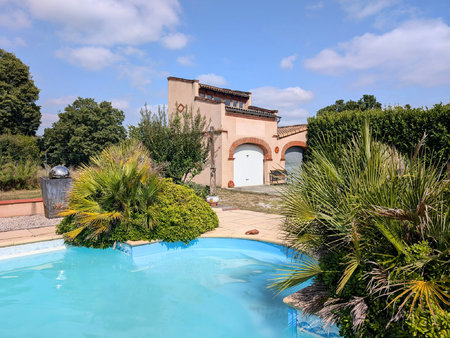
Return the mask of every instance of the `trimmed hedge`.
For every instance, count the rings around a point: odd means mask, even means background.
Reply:
[[[427,136],[424,146],[427,159],[435,161],[443,161],[444,163],[450,159],[450,104],[437,104],[432,108],[419,108],[411,109],[400,107],[392,107],[382,110],[354,111],[347,111],[339,113],[325,113],[317,117],[308,118],[308,149],[313,149],[324,141],[324,137],[332,140],[337,139],[339,143],[346,144],[354,135],[359,133],[365,119],[368,118],[373,136],[379,141],[395,147],[400,153],[409,156],[426,132]]]

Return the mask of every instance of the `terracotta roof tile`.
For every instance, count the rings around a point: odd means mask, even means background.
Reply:
[[[269,112],[258,110],[247,109],[237,108],[229,106],[225,106],[226,111],[232,112],[234,113],[238,113],[251,115],[265,117],[277,119],[279,119],[279,117],[275,114],[273,112]]]
[[[298,133],[302,132],[307,130],[307,124],[298,124],[300,125],[295,125],[278,127],[278,137],[281,138],[285,137]]]
[[[249,106],[248,109],[251,110],[259,111],[268,113],[277,114],[278,112],[278,110],[271,110],[255,106]]]
[[[201,88],[222,93],[227,94],[234,95],[242,97],[247,98],[249,97],[251,93],[249,92],[240,91],[217,87],[205,84],[199,83],[200,88]]]

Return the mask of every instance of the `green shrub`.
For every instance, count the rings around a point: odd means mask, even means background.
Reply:
[[[35,161],[29,160],[22,160],[18,161],[14,161],[6,162],[1,164],[0,175],[0,190],[25,189],[31,189],[35,188],[39,186],[37,175],[39,168]]]
[[[215,228],[218,223],[216,215],[205,201],[194,194],[193,190],[159,178],[151,162],[147,149],[136,140],[130,140],[116,146],[112,146],[90,160],[93,165],[83,167],[77,179],[75,179],[73,189],[70,194],[68,208],[62,215],[67,217],[57,226],[57,232],[64,235],[65,241],[73,245],[104,248],[110,246],[116,241],[161,239],[167,241],[180,241],[187,242],[194,239],[204,232]]]
[[[379,109],[363,111],[348,111],[337,113],[325,112],[319,116],[308,119],[308,151],[318,147],[328,140],[333,140],[340,144],[347,144],[356,135],[360,134],[363,123],[368,118],[373,136],[379,141],[394,147],[404,155],[410,156],[412,152],[425,133],[428,135],[425,142],[426,155],[430,162],[439,160],[446,161],[450,160],[450,104],[436,104],[432,109],[392,107],[383,110]]]
[[[299,284],[315,276],[312,286],[307,290],[310,301],[303,304],[302,311],[308,314],[317,314],[328,322],[336,322],[343,337],[378,337],[437,336],[448,331],[447,321],[450,308],[450,286],[448,274],[450,234],[449,217],[450,210],[449,181],[442,177],[440,167],[428,164],[420,154],[419,147],[412,151],[419,156],[403,156],[395,149],[371,138],[367,123],[362,130],[358,130],[352,140],[344,144],[335,139],[316,146],[311,150],[309,161],[304,163],[300,172],[294,174],[284,193],[283,200],[287,244],[292,248],[315,259],[301,261],[284,270],[273,285],[279,291]]]
[[[184,184],[184,186],[186,186],[194,190],[194,193],[205,201],[206,197],[210,194],[210,187],[206,185],[202,185],[192,182],[189,182]]]
[[[450,312],[444,311],[440,311],[435,308],[435,314],[434,318],[428,312],[422,313],[418,311],[415,313],[408,319],[407,324],[409,328],[410,337],[426,337],[433,338],[450,337]]]
[[[179,185],[173,183],[169,180],[165,180],[163,186],[162,191],[158,198],[158,202],[152,207],[156,221],[151,235],[152,239],[157,239],[170,242],[179,241],[188,242],[196,238],[205,232],[212,230],[218,226],[218,219],[216,214],[205,200],[196,195],[192,189]]]
[[[4,134],[0,136],[0,164],[13,161],[30,160],[38,161],[39,157],[39,149],[37,145],[36,138],[32,136]]]

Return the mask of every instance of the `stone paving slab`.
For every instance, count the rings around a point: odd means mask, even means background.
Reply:
[[[29,243],[59,239],[63,236],[55,234],[55,226],[52,227],[38,228],[26,230],[20,230],[5,232],[0,233],[0,247],[3,247]]]
[[[219,237],[240,238],[265,241],[278,244],[282,244],[282,233],[280,229],[282,222],[282,216],[244,210],[233,210],[223,211],[220,209],[214,209],[218,215],[219,221],[219,227],[212,231],[205,233],[200,237]],[[45,227],[12,231],[0,232],[0,247],[57,239],[62,238],[62,236],[55,233],[55,226],[47,226]],[[254,229],[260,230],[258,235],[245,235],[245,232]],[[149,242],[143,241],[136,242],[128,242],[132,245],[141,245]]]

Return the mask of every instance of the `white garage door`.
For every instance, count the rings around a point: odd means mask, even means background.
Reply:
[[[236,187],[242,186],[263,185],[263,163],[264,155],[262,149],[255,145],[251,144],[244,144],[237,147],[234,152],[234,182]]]

